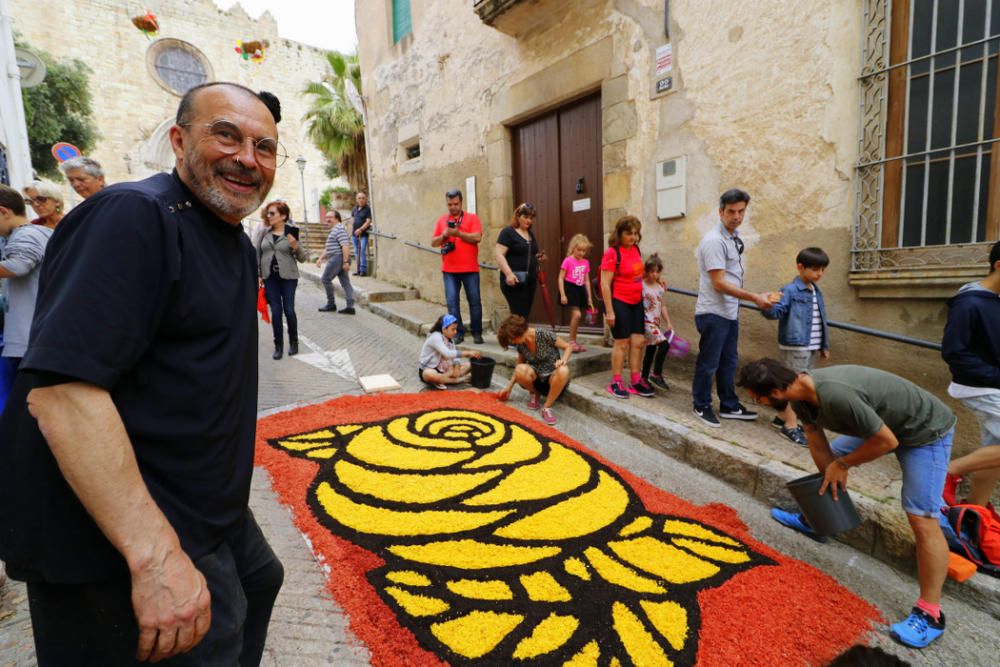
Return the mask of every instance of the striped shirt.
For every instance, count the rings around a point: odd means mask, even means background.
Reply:
[[[812,311],[809,344],[801,347],[784,345],[779,344],[779,349],[788,350],[796,350],[817,351],[822,349],[823,331],[823,323],[816,288],[809,288],[812,295]]]
[[[341,247],[345,245],[351,248],[351,239],[342,223],[338,223],[332,227],[325,244],[324,253],[328,261],[332,260],[337,256],[341,256],[343,251]]]

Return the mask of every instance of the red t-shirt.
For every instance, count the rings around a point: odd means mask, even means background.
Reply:
[[[618,269],[613,278],[612,287],[613,298],[628,304],[636,304],[642,301],[642,281],[644,273],[644,264],[640,253],[637,247],[634,245],[629,247],[619,247],[621,259]],[[614,247],[610,247],[604,253],[600,266],[600,271],[615,271],[617,255]]]
[[[469,243],[457,237],[444,237],[443,242],[454,241],[456,250],[442,256],[442,271],[452,273],[479,272],[478,257],[478,244]],[[481,223],[477,215],[469,212],[463,212],[458,230],[469,234],[482,233]],[[449,216],[445,215],[438,219],[433,234],[436,237],[442,234],[447,227]]]

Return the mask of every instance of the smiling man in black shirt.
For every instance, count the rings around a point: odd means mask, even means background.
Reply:
[[[66,217],[49,245],[28,349],[0,427],[0,554],[7,561],[11,577],[26,580],[39,665],[116,664],[171,658],[170,665],[254,665],[260,662],[272,607],[284,573],[247,507],[253,462],[257,375],[256,274],[253,250],[239,223],[264,200],[283,157],[276,126],[281,114],[276,97],[223,82],[194,88],[182,99],[170,137],[177,164],[175,172],[109,187],[89,198]]]

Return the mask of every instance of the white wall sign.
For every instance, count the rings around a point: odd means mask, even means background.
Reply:
[[[465,210],[476,215],[477,211],[476,186],[476,176],[471,176],[466,178],[465,185]]]
[[[655,54],[656,64],[655,77],[659,78],[666,74],[672,70],[672,44],[668,43],[657,48]]]
[[[579,212],[589,210],[591,209],[591,198],[583,198],[581,199],[577,199],[572,202],[572,208],[573,212]]]

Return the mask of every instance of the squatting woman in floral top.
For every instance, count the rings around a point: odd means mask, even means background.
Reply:
[[[525,318],[518,315],[511,315],[500,324],[497,336],[500,345],[504,350],[513,344],[518,352],[518,363],[510,383],[499,395],[500,400],[507,401],[516,382],[530,392],[530,398],[527,405],[530,409],[539,409],[539,396],[545,396],[545,402],[540,413],[546,424],[553,425],[557,422],[550,408],[569,384],[570,377],[568,361],[572,353],[571,345],[548,330],[529,327]]]

